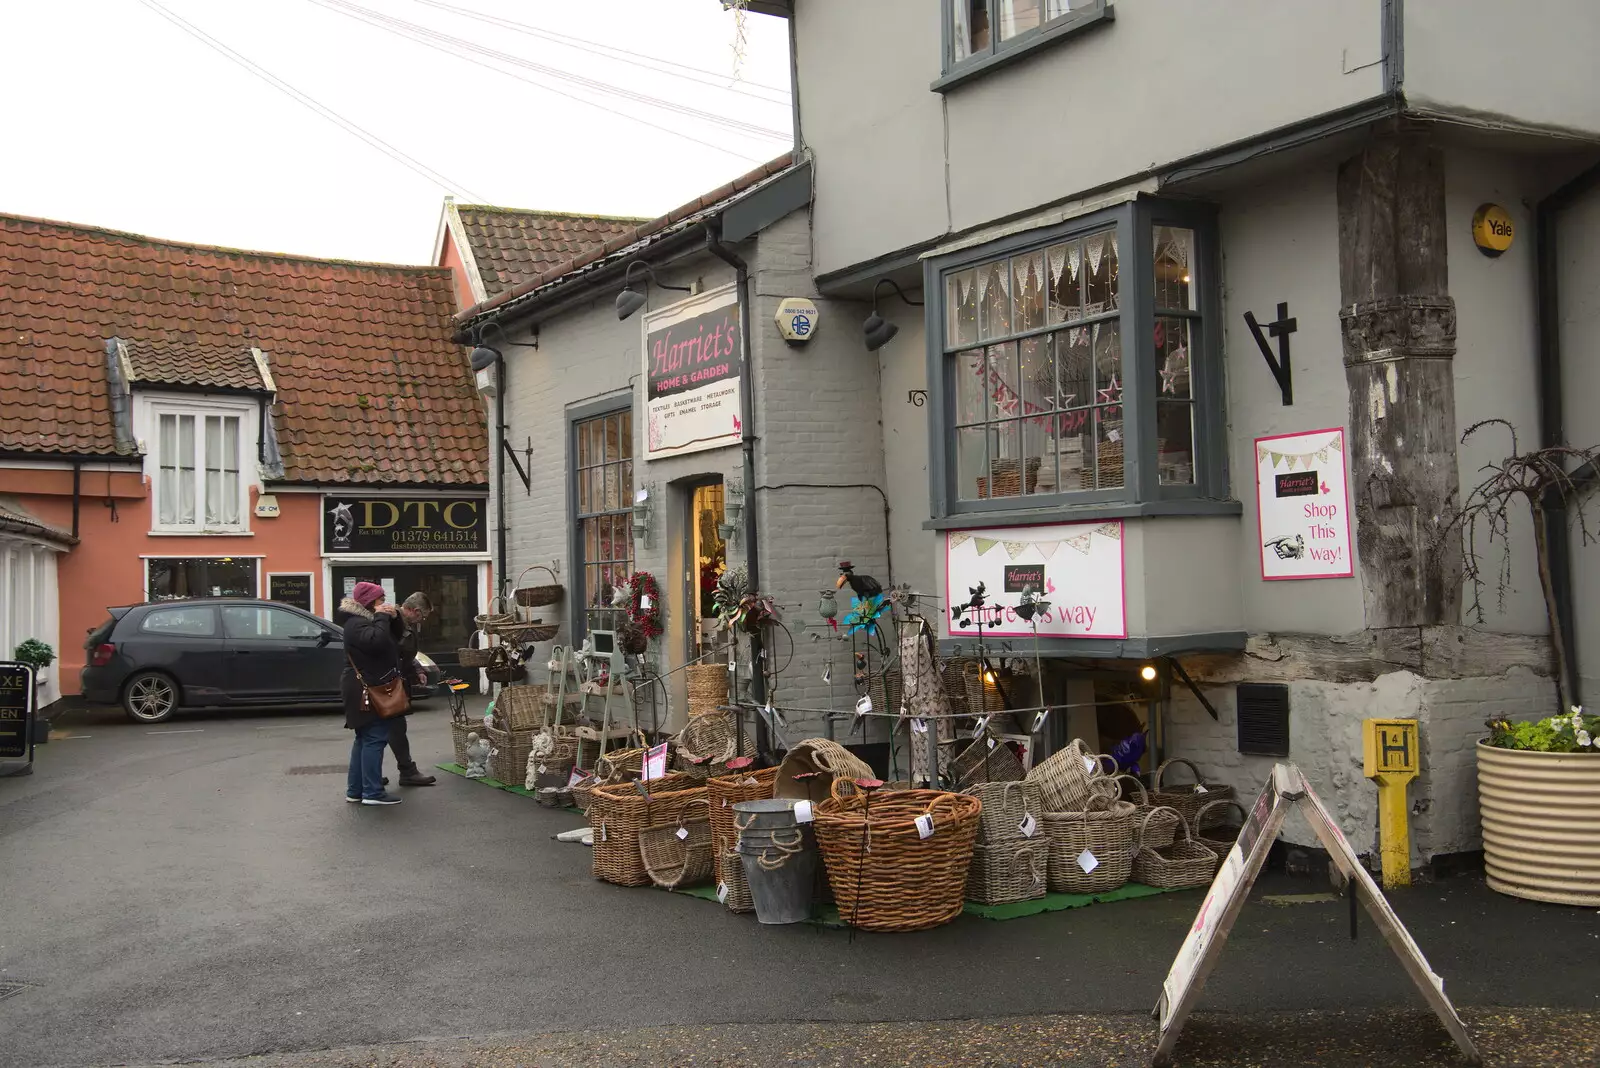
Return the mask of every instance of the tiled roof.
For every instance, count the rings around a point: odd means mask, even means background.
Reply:
[[[308,482],[484,484],[487,480],[486,418],[464,352],[450,340],[453,293],[449,270],[324,260],[183,244],[65,223],[0,214],[0,450],[45,454],[115,455],[117,448],[108,395],[105,339],[121,337],[135,354],[192,345],[207,351],[263,349],[279,391],[275,414],[287,480]]]
[[[485,315],[505,310],[545,288],[580,272],[625,254],[631,256],[652,244],[694,224],[796,165],[795,155],[791,151],[655,219],[612,237],[602,245],[592,247],[458,314],[455,320],[463,329]]]
[[[570,214],[521,210],[481,205],[457,205],[456,209],[474,261],[488,296],[495,296],[618,235],[634,231],[645,219]]]
[[[60,545],[77,545],[78,539],[71,532],[48,523],[32,514],[13,497],[0,495],[0,530],[40,537]]]
[[[248,345],[219,346],[180,342],[155,342],[133,339],[125,343],[133,382],[154,385],[180,385],[260,391],[267,389]]]

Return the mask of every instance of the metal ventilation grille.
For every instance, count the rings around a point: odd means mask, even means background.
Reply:
[[[1242,754],[1282,757],[1289,756],[1289,699],[1288,686],[1281,684],[1240,684],[1237,688],[1237,717],[1238,751]]]

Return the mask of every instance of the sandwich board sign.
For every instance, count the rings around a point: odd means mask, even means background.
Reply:
[[[15,760],[25,761],[20,767],[13,767],[0,773],[7,775],[30,774],[32,770],[36,687],[32,665],[16,662],[0,662],[0,764]]]
[[[1356,893],[1402,965],[1471,1065],[1481,1064],[1481,1058],[1456,1011],[1444,992],[1444,980],[1432,971],[1423,954],[1359,860],[1333,818],[1294,764],[1279,763],[1249,812],[1238,839],[1223,862],[1170,969],[1153,1015],[1158,1018],[1160,1038],[1152,1063],[1158,1068],[1171,1065],[1174,1046],[1279,831],[1290,810],[1298,808],[1328,852],[1336,882]]]

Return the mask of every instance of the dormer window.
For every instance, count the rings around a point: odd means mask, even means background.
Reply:
[[[154,412],[156,436],[151,455],[155,472],[155,530],[163,532],[237,532],[245,530],[246,487],[241,465],[245,412],[236,410],[210,409],[179,410],[158,405]]]

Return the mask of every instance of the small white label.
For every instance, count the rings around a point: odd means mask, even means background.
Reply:
[[[1090,873],[1098,867],[1100,863],[1098,859],[1093,853],[1086,849],[1076,858],[1076,863],[1085,874]]]
[[[993,737],[987,738],[988,749],[993,750],[996,746],[996,741]]]
[[[640,597],[640,608],[644,611],[648,611],[652,609],[653,605],[653,598],[647,594]]]
[[[1116,442],[1121,440],[1122,435],[1120,430],[1113,429],[1108,431],[1107,436],[1108,440],[1112,442]]]
[[[688,829],[680,826],[675,833],[676,837],[681,840],[686,840],[689,835]]]
[[[537,765],[537,773],[542,775],[547,773],[547,766],[543,764]]]
[[[873,703],[870,695],[864,695],[857,700],[855,708],[857,713],[863,715],[869,713],[873,710]]]
[[[911,728],[914,733],[926,734],[928,729],[926,721],[920,718],[913,718],[911,722]]]
[[[934,831],[934,822],[931,814],[923,814],[915,819],[914,823],[918,830],[920,838],[925,839],[933,835]]]
[[[809,800],[802,800],[795,803],[793,810],[797,824],[802,824],[812,822],[814,818],[812,805]]]
[[[1096,761],[1090,757],[1086,756],[1082,758],[1085,772],[1089,774],[1093,774],[1097,765]]]
[[[1026,813],[1019,825],[1019,830],[1022,835],[1027,838],[1033,837],[1037,830],[1037,823],[1032,813]]]
[[[725,883],[719,883],[717,887],[717,899],[719,903],[725,904],[729,893],[729,886]]]
[[[1198,794],[1204,794],[1208,792],[1206,787],[1202,784],[1197,783],[1195,787],[1195,792]]]
[[[1035,718],[1030,733],[1038,733],[1043,730],[1047,720],[1049,712],[1046,710],[1038,713]]]
[[[602,821],[600,829],[600,840],[603,842],[608,841],[608,834],[606,826]]]

